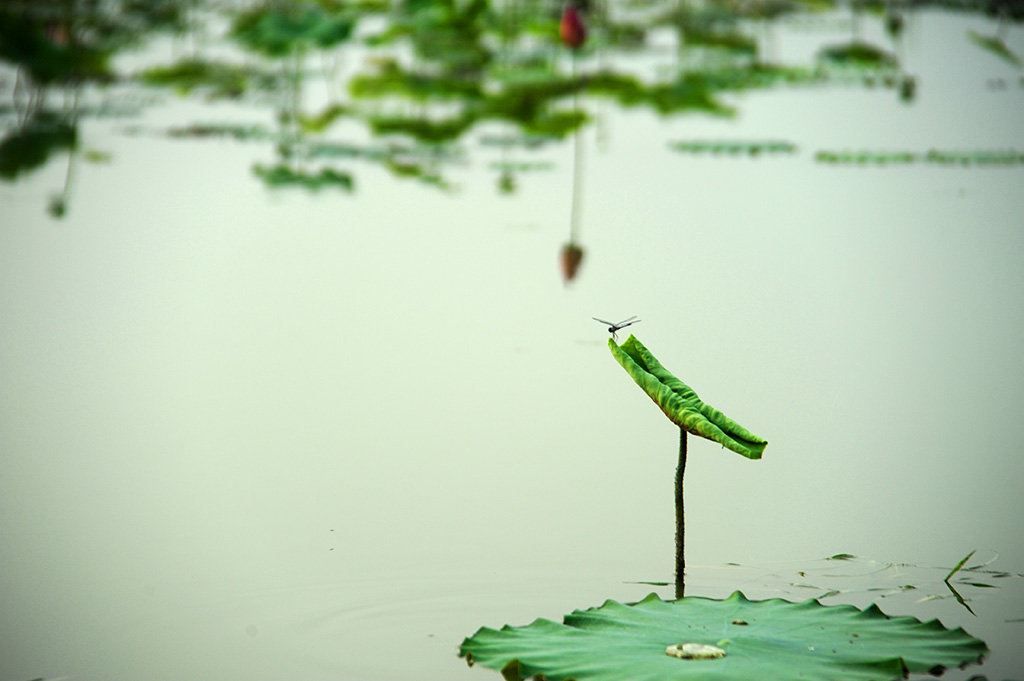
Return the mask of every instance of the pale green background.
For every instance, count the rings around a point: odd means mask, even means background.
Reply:
[[[572,149],[568,144],[518,156],[556,169],[522,176],[514,197],[496,195],[495,152],[470,140],[470,164],[450,172],[460,189],[452,196],[357,165],[355,194],[267,191],[248,169],[273,160],[268,145],[178,140],[155,135],[170,123],[272,121],[270,110],[170,100],[133,123],[148,133],[124,135],[125,121],[84,120],[81,145],[111,153],[110,164],[79,164],[66,220],[45,217],[46,199],[64,183],[61,161],[0,191],[0,618],[3,679],[70,676],[77,679],[488,678],[454,659],[457,642],[483,624],[524,623],[610,598],[639,598],[652,587],[622,583],[672,579],[672,488],[678,432],[611,358],[594,317],[642,317],[632,331],[700,396],[770,442],[762,461],[752,462],[709,442],[691,439],[686,491],[688,557],[692,565],[812,560],[843,551],[882,561],[952,565],[973,548],[999,553],[1002,569],[1022,571],[1024,214],[1023,167],[830,166],[813,162],[815,150],[1024,149],[1024,93],[1018,71],[966,42],[965,29],[994,30],[986,19],[928,12],[913,18],[903,56],[920,83],[914,104],[902,104],[893,90],[844,87],[782,89],[727,98],[741,112],[735,119],[667,118],[600,105],[603,142],[584,132],[582,242],[587,254],[577,282],[563,286],[556,256],[568,234]],[[670,139],[792,140],[798,154],[752,160],[681,155],[666,147]],[[775,48],[784,59],[811,53],[823,38],[811,28],[778,28]],[[1007,44],[1024,52],[1020,28],[1012,29]]]

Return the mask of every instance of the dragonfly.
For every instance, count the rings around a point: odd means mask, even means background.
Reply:
[[[591,317],[596,321],[608,325],[608,330],[612,335],[613,339],[617,341],[617,331],[636,323],[643,321],[634,316],[633,316],[616,323],[612,323],[605,320]]]

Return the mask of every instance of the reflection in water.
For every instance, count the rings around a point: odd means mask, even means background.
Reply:
[[[40,168],[59,152],[69,152],[63,189],[49,200],[48,212],[55,218],[63,218],[67,209],[77,153],[78,119],[81,113],[80,98],[85,89],[112,84],[119,76],[110,65],[114,56],[130,47],[137,47],[157,30],[181,28],[184,2],[168,0],[148,3],[126,2],[95,3],[43,0],[30,3],[4,3],[0,10],[0,60],[14,69],[10,109],[0,114],[7,130],[0,142],[0,180],[11,181]]]
[[[77,118],[90,113],[79,99],[101,97],[105,85],[126,79],[212,99],[245,99],[274,102],[278,129],[242,138],[251,142],[272,142],[277,161],[253,166],[253,173],[270,187],[354,190],[357,185],[353,162],[376,164],[396,176],[447,189],[446,168],[464,161],[462,151],[470,131],[491,121],[507,124],[511,143],[528,149],[574,137],[576,175],[581,174],[579,131],[592,120],[579,98],[602,98],[626,107],[647,107],[661,115],[700,112],[729,116],[735,112],[718,97],[726,93],[783,85],[837,83],[895,88],[908,101],[916,87],[892,53],[861,38],[860,10],[855,7],[852,40],[822,48],[814,66],[792,66],[769,62],[762,44],[766,30],[749,30],[807,10],[800,4],[572,3],[559,10],[532,0],[503,3],[418,0],[390,3],[374,2],[263,3],[235,9],[189,0],[153,2],[70,3],[54,1],[5,5],[0,12],[0,58],[14,69],[10,117],[0,150],[0,177],[9,182],[37,169],[59,150],[73,154]],[[162,32],[191,40],[191,50],[175,63],[151,66],[134,75],[114,70],[114,57]],[[582,258],[579,231],[581,181],[575,182],[570,238],[562,250],[563,277],[573,279]],[[216,50],[201,51],[195,34],[225,12],[229,21]],[[381,143],[367,146],[329,136],[343,123],[358,123]],[[535,163],[502,164],[498,190],[508,194],[518,190],[515,174],[539,169]],[[667,26],[677,37],[670,64],[663,63],[649,37]],[[608,57],[649,55],[656,67],[641,72],[613,63]],[[325,82],[326,106],[309,112],[310,104],[322,98],[303,87],[312,77]],[[890,9],[885,23],[894,41],[902,34],[903,12]],[[70,180],[50,208],[59,217],[68,205]],[[994,40],[975,38],[987,50],[1002,42],[1003,22]],[[54,107],[52,94],[64,94],[63,106]]]
[[[573,133],[573,152],[572,185],[569,240],[561,248],[561,266],[564,283],[568,283],[575,278],[583,257],[583,248],[579,245],[582,195],[583,146],[579,127]],[[574,86],[572,104],[572,111],[575,116],[579,116],[579,78],[577,68],[577,53],[586,40],[586,30],[582,17],[582,9],[573,4],[568,4],[563,11],[559,29],[562,43],[571,50],[572,77]]]
[[[571,2],[564,8],[559,27],[559,33],[562,43],[573,50],[577,50],[582,46],[586,39],[586,29],[581,14],[582,8]]]
[[[569,242],[563,245],[560,254],[560,262],[563,279],[567,283],[575,278],[584,255],[583,249],[577,244],[570,240]]]
[[[6,180],[13,180],[24,174],[30,173],[46,163],[51,155],[59,151],[74,149],[77,135],[77,127],[72,119],[61,117],[45,112],[35,111],[22,122],[14,132],[8,134],[0,143],[0,177]]]

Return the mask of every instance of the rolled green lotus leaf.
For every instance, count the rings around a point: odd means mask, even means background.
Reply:
[[[608,340],[612,354],[635,381],[654,401],[672,421],[690,433],[718,442],[725,447],[750,459],[760,459],[768,441],[755,435],[714,408],[702,402],[693,389],[686,385],[662,366],[650,352],[631,334],[628,339],[619,346],[612,339]]]

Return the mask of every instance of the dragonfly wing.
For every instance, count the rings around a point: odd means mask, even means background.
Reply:
[[[609,326],[616,326],[610,322],[596,318],[591,317],[593,319]]]
[[[633,320],[639,321],[636,316],[632,316],[617,323],[614,326],[621,328],[635,322]]]

